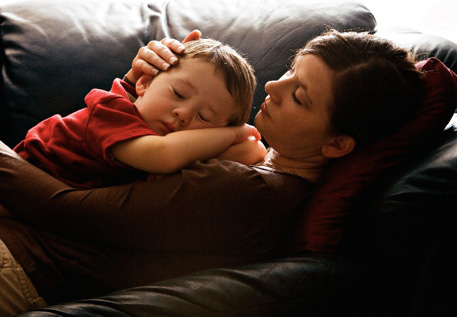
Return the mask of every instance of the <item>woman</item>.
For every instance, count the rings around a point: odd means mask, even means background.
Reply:
[[[230,266],[273,257],[279,248],[279,241],[292,221],[298,208],[305,203],[315,181],[320,177],[328,161],[345,155],[388,134],[408,121],[419,104],[421,77],[408,53],[383,40],[366,35],[332,32],[315,39],[297,53],[290,70],[279,79],[266,84],[267,97],[255,119],[256,126],[270,146],[267,157],[255,167],[218,159],[196,163],[178,173],[157,179],[118,186],[88,190],[72,189],[19,159],[5,145],[0,150],[0,198],[5,207],[21,219],[21,223],[8,217],[0,221],[0,238],[31,281],[38,294],[49,303],[99,295],[113,290],[147,283],[210,267]],[[131,82],[137,80],[147,68],[152,69],[144,56],[151,55],[153,65],[161,65],[161,58],[146,49],[141,49],[127,77]],[[177,46],[176,41],[164,41],[171,47]],[[157,46],[164,52],[164,46],[154,42],[151,47]],[[167,49],[161,56],[171,56]],[[18,195],[28,199],[16,199]]]

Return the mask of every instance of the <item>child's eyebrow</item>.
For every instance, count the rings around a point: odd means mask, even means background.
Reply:
[[[186,86],[190,89],[194,91],[197,91],[197,89],[195,85],[190,81],[186,79],[179,78],[178,81],[180,83]]]
[[[186,86],[187,86],[188,89],[193,91],[194,93],[198,93],[199,90],[198,89],[192,82],[192,81],[185,78],[178,78],[177,80],[179,84]],[[208,103],[207,106],[206,110],[210,112],[211,112],[212,115],[216,117],[218,116],[218,112],[214,109],[214,105],[212,103]]]

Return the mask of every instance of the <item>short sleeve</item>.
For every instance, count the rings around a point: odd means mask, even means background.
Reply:
[[[86,100],[90,112],[85,133],[85,140],[90,150],[97,152],[96,155],[101,157],[105,160],[110,160],[108,148],[118,142],[146,135],[157,135],[154,131],[150,129],[144,121],[135,105],[125,96],[101,90],[94,89],[87,95]]]

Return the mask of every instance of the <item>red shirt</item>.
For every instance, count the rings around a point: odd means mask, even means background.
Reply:
[[[16,152],[28,161],[66,183],[74,187],[89,188],[99,187],[128,182],[146,174],[133,169],[112,159],[108,148],[118,142],[145,135],[156,135],[143,120],[137,108],[129,99],[128,91],[133,92],[133,88],[119,79],[115,79],[110,92],[94,88],[86,97],[85,100],[87,107],[64,117],[55,115],[43,121],[28,131],[25,139],[14,148]]]

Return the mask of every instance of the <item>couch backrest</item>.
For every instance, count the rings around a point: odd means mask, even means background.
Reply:
[[[40,1],[21,1],[0,7],[2,84],[0,122],[0,137],[7,145],[14,146],[23,138],[29,128],[45,118],[57,113],[65,115],[84,106],[83,97],[93,88],[108,89],[114,77],[122,77],[130,67],[131,63],[139,48],[154,39],[161,39],[166,36],[181,39],[193,29],[199,28],[205,37],[211,37],[231,45],[246,55],[255,68],[258,79],[258,87],[255,96],[253,114],[257,112],[265,96],[264,85],[267,80],[279,78],[285,71],[295,50],[303,46],[310,39],[328,29],[365,31],[372,31],[376,24],[371,13],[364,7],[356,3],[342,2],[264,0],[236,1],[227,0],[209,1],[177,0],[124,1],[114,0],[97,1],[44,0]]]

